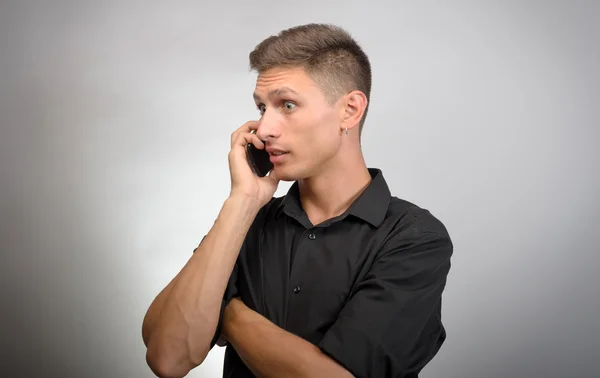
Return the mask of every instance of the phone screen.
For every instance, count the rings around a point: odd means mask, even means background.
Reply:
[[[266,176],[271,169],[273,168],[273,164],[271,163],[269,153],[264,149],[259,149],[255,147],[252,143],[248,143],[246,148],[249,164],[252,169],[257,176],[262,177]]]

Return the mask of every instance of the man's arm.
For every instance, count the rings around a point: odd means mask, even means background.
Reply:
[[[202,363],[209,351],[218,323],[224,293],[230,276],[247,233],[260,208],[255,202],[243,196],[227,198],[212,228],[181,271],[157,297],[151,305],[145,317],[142,329],[143,338],[147,348],[146,360],[153,372],[160,377],[183,377],[192,369]]]
[[[236,298],[231,301],[225,310],[223,320],[223,333],[248,368],[258,377],[265,378],[288,377],[292,378],[309,377],[346,378],[354,377],[347,370],[321,351],[318,347],[303,339],[280,328],[261,315],[249,308],[240,300]]]

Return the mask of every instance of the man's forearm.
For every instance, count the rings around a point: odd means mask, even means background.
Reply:
[[[156,375],[182,376],[201,363],[210,349],[210,344],[218,323],[221,303],[225,289],[242,244],[259,208],[250,201],[236,197],[227,200],[213,226],[200,245],[173,282],[172,287],[166,289],[163,297],[154,302],[148,312],[145,333],[147,340],[147,361]]]
[[[261,315],[250,309],[238,299],[233,299],[226,309],[222,326],[224,335],[254,375],[265,378],[286,377],[326,377],[330,378],[343,377],[354,377],[348,371],[328,356],[321,352],[319,348],[305,340],[280,328]]]

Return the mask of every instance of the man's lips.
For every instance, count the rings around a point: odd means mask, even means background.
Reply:
[[[288,153],[286,152],[282,152],[278,151],[271,154],[270,155],[270,159],[271,163],[276,164],[283,162],[287,157]]]
[[[277,156],[288,153],[288,151],[276,148],[269,147],[265,150],[272,156]]]

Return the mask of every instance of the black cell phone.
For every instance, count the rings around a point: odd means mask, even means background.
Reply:
[[[255,147],[252,143],[248,143],[246,148],[248,160],[249,164],[251,168],[257,176],[262,177],[266,176],[273,167],[273,165],[270,160],[270,156],[268,152],[264,149],[259,149]]]

